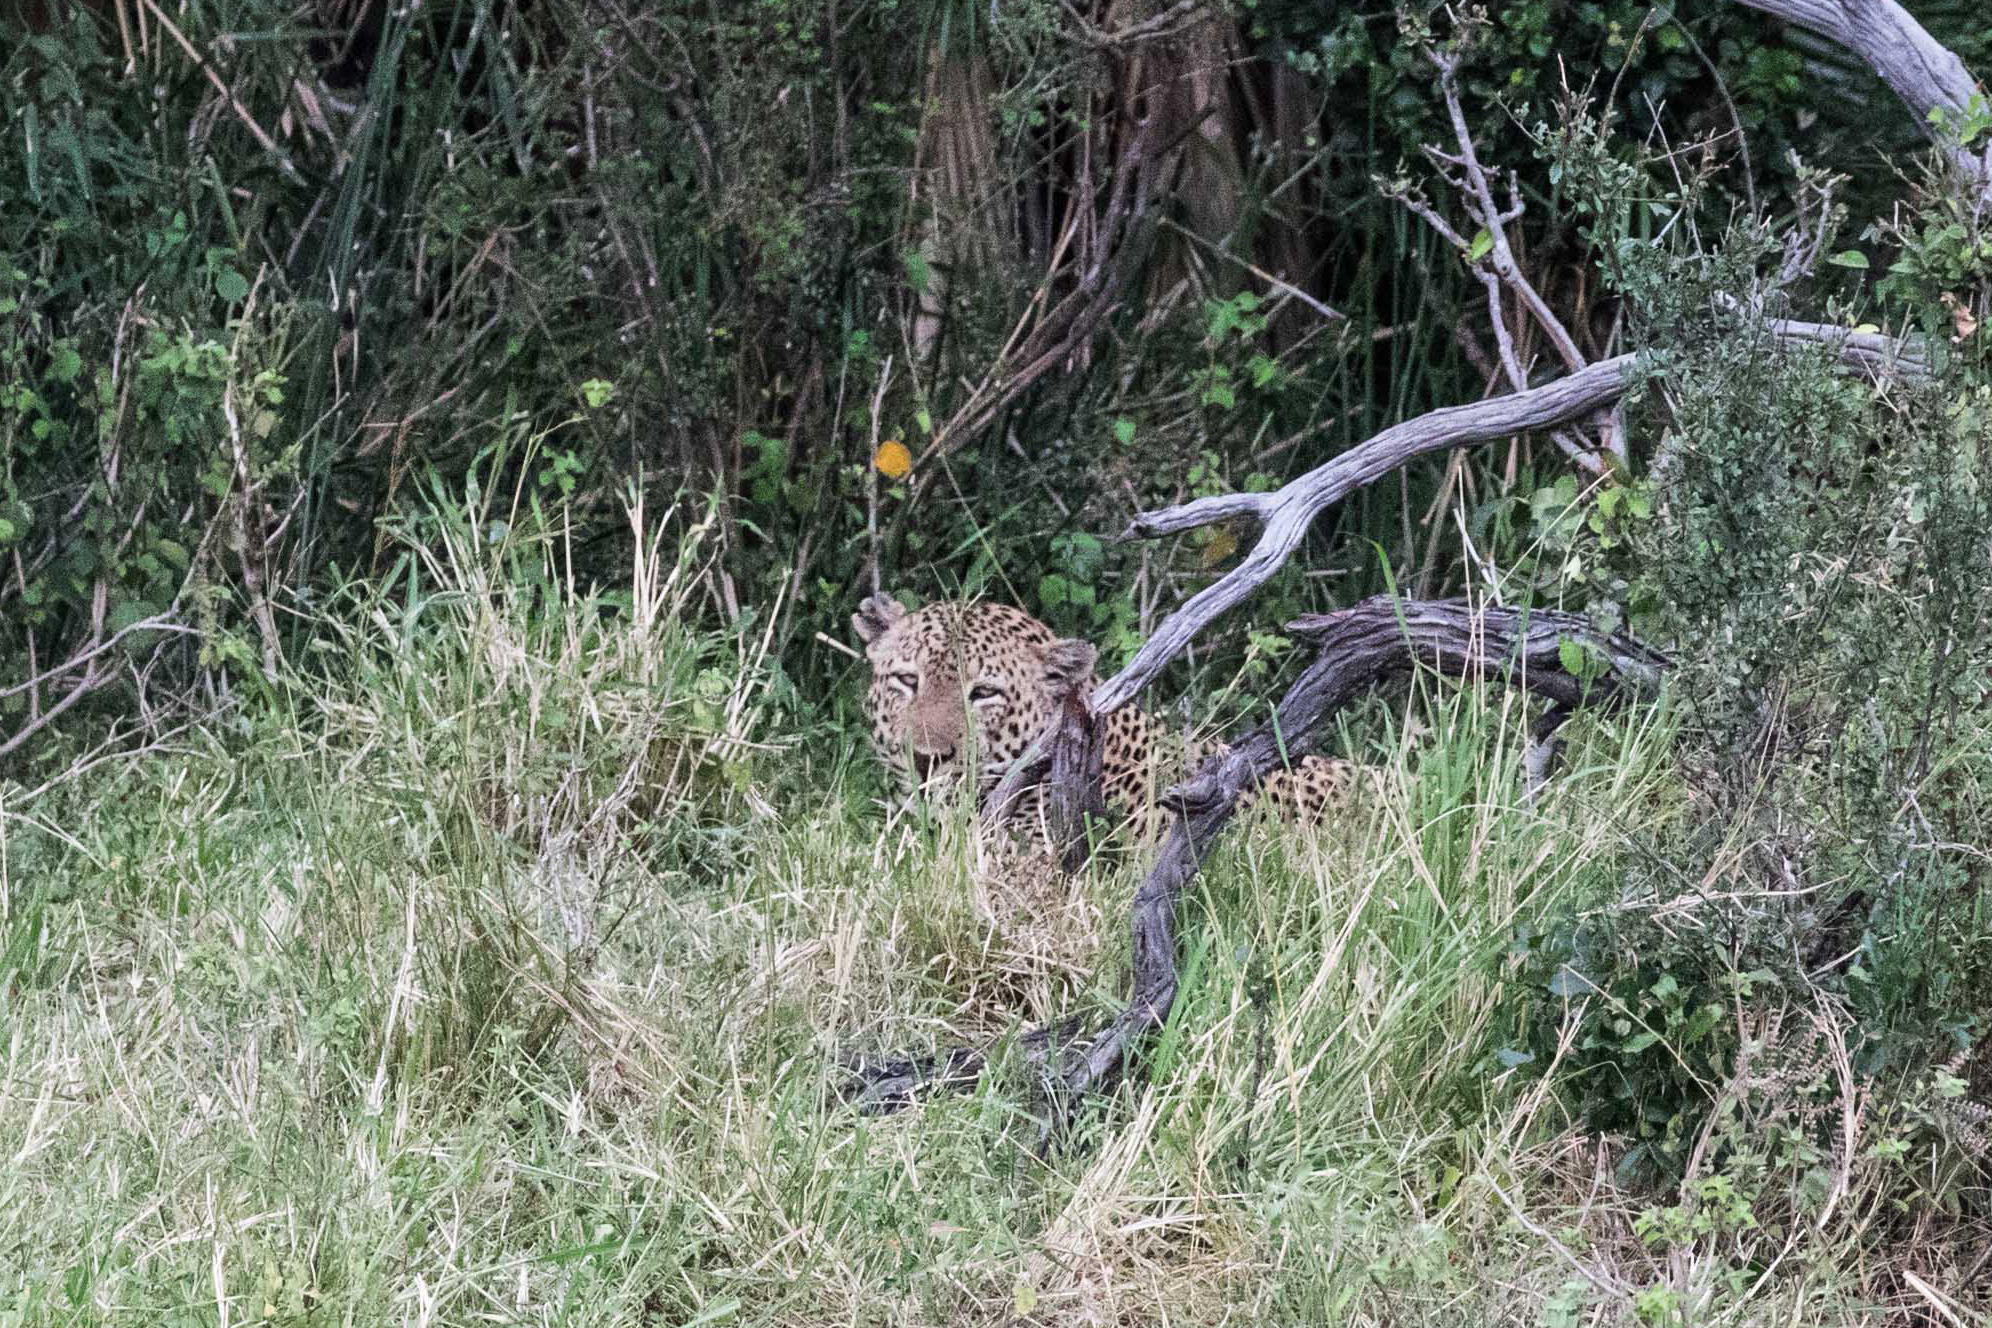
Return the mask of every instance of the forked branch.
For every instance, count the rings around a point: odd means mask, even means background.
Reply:
[[[1419,456],[1566,424],[1619,404],[1628,390],[1638,357],[1625,353],[1540,386],[1467,405],[1440,408],[1386,429],[1358,446],[1273,492],[1218,495],[1136,516],[1122,538],[1151,538],[1245,517],[1262,527],[1258,542],[1236,567],[1172,612],[1124,669],[1095,690],[1093,712],[1103,716],[1129,703],[1214,620],[1243,601],[1280,570],[1298,548],[1315,518],[1339,501]],[[1764,325],[1779,344],[1825,345],[1851,370],[1922,378],[1930,371],[1922,344],[1831,325],[1777,319]]]
[[[1385,184],[1385,191],[1421,219],[1465,258],[1483,288],[1501,370],[1511,390],[1522,391],[1530,386],[1531,366],[1521,360],[1504,295],[1543,333],[1569,373],[1576,373],[1589,366],[1574,338],[1522,270],[1509,238],[1508,226],[1525,213],[1519,185],[1510,173],[1506,208],[1497,201],[1493,179],[1480,161],[1460,96],[1457,77],[1459,57],[1454,50],[1431,46],[1425,54],[1439,72],[1441,92],[1454,135],[1455,149],[1450,151],[1427,145],[1424,150],[1443,180],[1453,189],[1476,232],[1471,242],[1409,183]],[[1561,451],[1579,468],[1597,476],[1606,466],[1596,451],[1577,431],[1566,425],[1547,430]],[[1604,449],[1624,461],[1624,440],[1606,413],[1602,439]]]
[[[1241,493],[1209,497],[1136,517],[1123,537],[1153,538],[1237,518],[1251,518],[1261,526],[1260,538],[1240,564],[1171,614],[1128,665],[1094,692],[1094,712],[1103,716],[1131,702],[1208,624],[1250,596],[1287,562],[1319,515],[1350,494],[1422,455],[1571,423],[1622,399],[1636,358],[1629,354],[1602,361],[1542,386],[1467,405],[1442,408],[1392,426],[1362,444],[1271,493]]]

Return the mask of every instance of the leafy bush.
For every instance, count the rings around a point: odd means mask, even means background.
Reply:
[[[1622,245],[1619,274],[1648,346],[1644,411],[1658,440],[1650,468],[1652,510],[1615,550],[1599,525],[1560,537],[1625,585],[1635,627],[1677,652],[1672,684],[1693,813],[1666,826],[1630,833],[1621,897],[1531,937],[1523,951],[1535,1050],[1549,1056],[1577,1024],[1566,1053],[1593,1123],[1637,1138],[1626,1165],[1675,1171],[1698,1141],[1741,1048],[1735,1012],[1770,1002],[1845,1002],[1853,1067],[1863,1076],[1912,1076],[1982,1043],[1992,1020],[1992,918],[1981,842],[1992,811],[1992,625],[1983,599],[1992,571],[1992,363],[1981,340],[1928,340],[1929,374],[1849,372],[1828,349],[1776,342],[1766,320],[1786,310],[1787,291],[1772,274],[1788,250],[1764,227],[1738,226],[1716,253]],[[1950,326],[1955,303],[1984,307],[1986,263],[1940,302],[1928,286],[1890,311],[1913,331]],[[1859,307],[1828,300],[1830,314],[1852,323]]]

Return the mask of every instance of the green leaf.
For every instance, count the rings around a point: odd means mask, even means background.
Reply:
[[[1483,227],[1476,235],[1470,245],[1467,256],[1469,263],[1476,263],[1486,256],[1491,251],[1493,243],[1491,233]]]
[[[82,358],[73,346],[65,342],[57,345],[52,354],[49,372],[51,377],[57,382],[68,383],[74,380],[82,369]]]
[[[1114,421],[1113,428],[1114,435],[1118,442],[1124,446],[1133,444],[1136,434],[1136,426],[1134,420],[1124,416],[1118,418]]]
[[[1831,265],[1856,270],[1868,270],[1869,262],[1865,254],[1858,250],[1850,249],[1831,256],[1828,261]]]
[[[233,268],[222,268],[215,273],[215,286],[217,294],[225,301],[231,303],[238,303],[248,296],[250,287],[247,279]]]

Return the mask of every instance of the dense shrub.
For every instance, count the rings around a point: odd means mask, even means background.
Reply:
[[[1882,300],[1825,301],[1834,321],[1886,320],[1930,359],[1928,374],[1850,371],[1827,349],[1775,341],[1766,318],[1789,312],[1790,285],[1774,277],[1788,252],[1765,227],[1738,226],[1717,250],[1622,245],[1618,272],[1648,352],[1643,405],[1657,443],[1638,518],[1623,530],[1594,521],[1561,534],[1594,606],[1674,648],[1673,693],[1692,814],[1629,833],[1619,897],[1532,937],[1524,948],[1533,1049],[1550,1058],[1569,1018],[1582,1028],[1572,1048],[1591,1120],[1637,1138],[1626,1164],[1676,1170],[1701,1140],[1724,1084],[1749,1052],[1739,1011],[1781,1006],[1845,1012],[1851,1068],[1865,1079],[1926,1080],[1934,1064],[1971,1064],[1992,1019],[1992,919],[1983,846],[1992,811],[1992,622],[1983,597],[1992,575],[1992,359],[1948,311],[1984,307],[1992,251],[1952,273],[1948,289],[1917,282],[1916,237],[1944,230],[1917,222]],[[1858,247],[1834,260],[1851,271],[1869,263]]]

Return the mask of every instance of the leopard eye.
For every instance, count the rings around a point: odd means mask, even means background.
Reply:
[[[893,684],[901,688],[910,694],[917,693],[919,685],[919,677],[916,673],[904,672],[891,674],[888,680]]]
[[[972,687],[967,696],[971,704],[985,701],[1002,699],[1004,694],[1001,688],[995,685],[987,683],[981,683]]]

